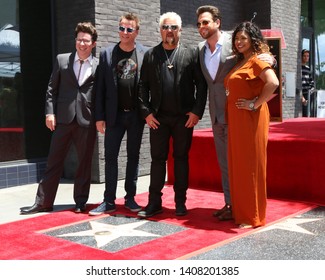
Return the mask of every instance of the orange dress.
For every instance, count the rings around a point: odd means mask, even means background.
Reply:
[[[224,81],[225,88],[228,92],[226,113],[226,117],[228,121],[228,164],[230,189],[233,213],[236,224],[247,224],[255,227],[265,225],[266,207],[267,200],[266,187],[266,175],[267,147],[269,123],[270,116],[267,103],[263,103],[256,111],[251,111],[243,109],[238,109],[235,104],[238,98],[253,99],[261,94],[264,83],[258,76],[265,68],[271,67],[266,63],[261,61],[253,55],[242,67],[235,66],[226,77]]]

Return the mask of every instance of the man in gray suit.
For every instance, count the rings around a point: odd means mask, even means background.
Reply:
[[[55,198],[64,166],[64,160],[72,143],[76,144],[75,145],[79,162],[75,176],[74,191],[75,209],[75,213],[84,212],[89,195],[91,176],[91,163],[96,137],[96,131],[93,113],[94,107],[95,90],[94,88],[95,74],[97,70],[98,59],[92,56],[92,50],[96,46],[97,36],[97,32],[94,26],[88,22],[78,23],[75,30],[76,52],[61,54],[57,56],[47,89],[45,109],[46,117],[46,125],[53,133],[47,163],[47,167],[43,177],[39,184],[35,201],[33,206],[21,208],[21,214],[29,214],[52,211]]]
[[[228,125],[225,118],[226,98],[224,83],[224,78],[236,63],[236,58],[232,52],[232,44],[231,35],[220,30],[221,24],[221,14],[217,7],[207,5],[199,7],[196,12],[198,21],[197,22],[198,30],[201,36],[205,41],[199,43],[200,60],[202,71],[208,84],[209,94],[209,109],[218,161],[221,170],[222,186],[224,194],[225,206],[212,214],[221,220],[228,220],[232,219],[232,214],[228,175],[227,144]]]

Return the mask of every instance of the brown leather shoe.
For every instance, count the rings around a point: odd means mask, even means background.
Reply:
[[[222,214],[218,216],[219,221],[226,221],[231,220],[233,219],[231,206],[225,210]]]
[[[231,205],[227,204],[225,204],[225,206],[223,208],[216,210],[213,214],[214,217],[217,217],[224,213],[227,209],[231,209]]]

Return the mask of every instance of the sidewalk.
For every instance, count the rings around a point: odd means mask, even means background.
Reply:
[[[33,205],[35,200],[38,184],[30,184],[10,188],[0,189],[0,224],[2,224],[47,214],[48,213],[39,213],[31,215],[20,215],[20,207]],[[54,205],[54,211],[58,211],[75,207],[73,199],[73,182],[64,180],[60,183]],[[90,193],[88,204],[97,204],[103,201],[103,196],[105,185],[106,184],[103,183],[99,184],[91,184]],[[147,192],[149,185],[149,176],[143,176],[138,178],[138,183],[137,194]],[[124,197],[125,193],[124,188],[124,180],[118,181],[117,198]]]

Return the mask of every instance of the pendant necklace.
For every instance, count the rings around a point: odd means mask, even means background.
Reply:
[[[250,55],[250,57],[241,62],[238,66],[234,67],[234,68],[227,81],[227,83],[225,91],[226,96],[229,96],[230,92],[229,87],[229,81],[232,75],[240,68],[245,65],[247,61],[252,57]]]
[[[169,70],[170,68],[170,70],[174,67],[173,64],[174,61],[178,50],[178,47],[176,47],[173,51],[170,56],[172,58],[170,62],[170,60],[165,50],[165,48],[163,48],[165,54],[167,59],[168,64],[167,66]]]

